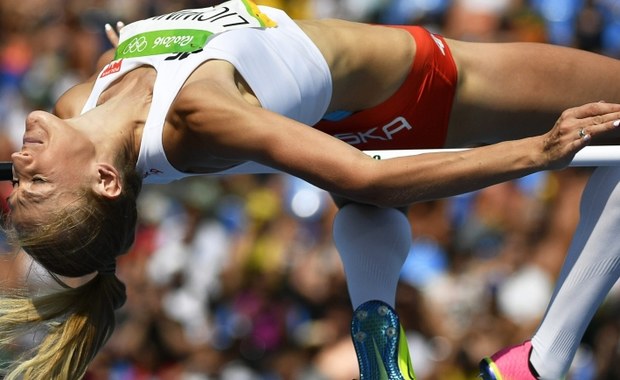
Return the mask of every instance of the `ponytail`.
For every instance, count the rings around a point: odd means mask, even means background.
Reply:
[[[24,333],[34,330],[42,324],[47,328],[46,335],[38,347],[9,367],[5,380],[13,380],[21,378],[25,380],[51,380],[80,379],[85,373],[90,362],[112,334],[115,324],[115,310],[121,307],[126,301],[125,286],[113,273],[98,274],[87,283],[77,288],[67,288],[55,293],[31,299],[19,294],[0,299],[0,345],[5,346],[11,344]]]

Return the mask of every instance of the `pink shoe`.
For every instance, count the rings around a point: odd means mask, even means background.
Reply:
[[[537,380],[537,377],[532,374],[529,363],[529,358],[532,346],[529,340],[520,345],[509,347],[502,350],[489,357],[484,358],[480,363],[480,377],[484,380]]]

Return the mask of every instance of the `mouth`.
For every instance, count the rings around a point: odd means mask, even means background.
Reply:
[[[29,136],[24,136],[23,139],[22,144],[24,145],[39,144],[43,144],[43,141],[40,139],[35,137]]]
[[[45,131],[39,127],[34,128],[27,128],[23,136],[22,143],[24,145],[44,144]]]

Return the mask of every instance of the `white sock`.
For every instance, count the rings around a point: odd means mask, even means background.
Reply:
[[[620,275],[620,167],[596,168],[588,183],[581,198],[580,220],[566,258],[551,301],[542,322],[532,340],[533,348],[530,361],[542,379],[559,379],[565,376],[575,355],[585,331],[593,316]]]
[[[353,203],[349,203],[342,207],[336,215],[333,227],[334,242],[340,254],[344,266],[350,298],[354,309],[366,301],[375,300],[380,300],[394,307],[397,286],[401,269],[406,259],[412,243],[410,225],[404,213],[396,209],[382,208]]]

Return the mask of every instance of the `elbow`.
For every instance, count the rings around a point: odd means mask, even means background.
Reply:
[[[340,196],[355,202],[366,204],[382,208],[398,207],[405,206],[398,203],[394,193],[381,183],[371,176],[367,175],[356,175],[344,178],[338,182],[338,188],[335,192]]]
[[[394,194],[388,193],[385,191],[381,191],[377,189],[370,188],[365,191],[361,197],[361,202],[377,207],[382,208],[397,208],[407,206],[398,201],[398,197],[394,197]]]

